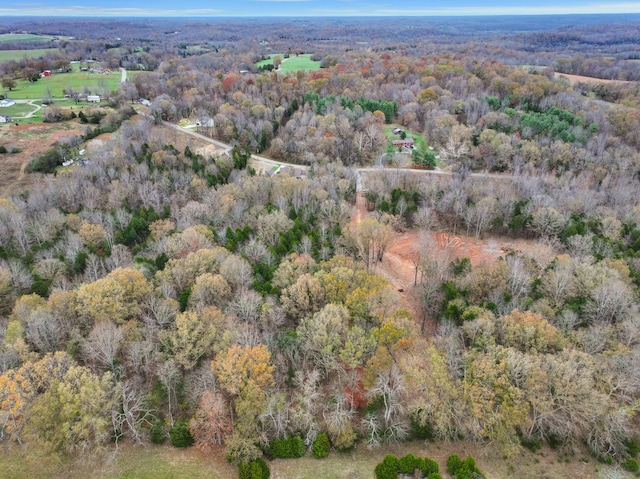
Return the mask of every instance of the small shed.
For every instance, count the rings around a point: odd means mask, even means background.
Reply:
[[[89,102],[100,103],[101,99],[99,95],[88,95],[87,98],[87,102]]]
[[[12,117],[7,115],[0,115],[0,123],[9,123],[12,121]]]

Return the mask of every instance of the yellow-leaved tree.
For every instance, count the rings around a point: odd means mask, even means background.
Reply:
[[[104,320],[109,320],[119,324],[123,323],[128,319],[137,317],[141,311],[142,298],[151,293],[151,287],[142,272],[128,268],[117,268],[104,278],[98,280],[92,283],[81,285],[76,294],[76,310],[79,315],[87,317],[97,321]]]
[[[225,352],[219,354],[216,360],[212,362],[212,371],[217,375],[220,386],[234,399],[235,421],[233,433],[227,440],[227,457],[234,463],[248,462],[261,456],[263,452],[255,445],[260,440],[257,419],[265,408],[266,396],[265,390],[273,385],[273,379],[274,367],[271,363],[271,354],[265,345],[260,344],[253,347],[233,345]]]

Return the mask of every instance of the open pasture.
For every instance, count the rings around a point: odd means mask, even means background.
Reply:
[[[47,41],[51,41],[54,37],[46,35],[40,35],[24,33],[9,33],[7,34],[0,34],[0,42],[9,42],[32,41],[40,41],[44,42]]]
[[[39,99],[50,94],[52,98],[64,98],[64,92],[65,88],[70,87],[77,91],[81,91],[86,87],[93,93],[98,93],[105,88],[112,90],[116,89],[120,81],[121,77],[120,72],[116,70],[106,74],[83,72],[77,72],[54,74],[49,77],[40,78],[37,82],[31,82],[24,80],[18,81],[15,89],[11,92],[7,92],[12,99]]]
[[[38,58],[43,56],[47,53],[56,51],[56,49],[48,48],[44,48],[40,49],[20,50],[0,50],[0,62],[20,60],[24,58]]]
[[[310,70],[320,70],[320,61],[315,61],[311,60],[312,54],[292,55],[288,58],[284,58],[284,54],[271,54],[268,59],[257,62],[255,66],[259,67],[270,64],[273,64],[273,58],[276,56],[280,56],[282,62],[278,71],[283,72],[287,72],[303,70],[303,71]]]

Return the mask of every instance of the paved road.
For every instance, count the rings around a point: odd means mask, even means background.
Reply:
[[[362,168],[356,168],[359,174],[384,170],[390,172],[395,171],[410,172],[414,174],[445,176],[450,176],[454,174],[448,171],[444,171],[439,169],[429,170],[423,170],[407,168],[360,167]],[[166,126],[188,134],[214,145],[226,151],[230,150],[232,146],[178,125],[168,122],[162,122]],[[260,155],[252,154],[251,159],[271,167],[280,166],[289,166],[295,168],[302,169],[306,171],[308,167],[304,165],[294,164],[268,158]],[[513,175],[505,174],[479,173],[470,173],[468,177],[490,179],[509,180],[513,179]]]

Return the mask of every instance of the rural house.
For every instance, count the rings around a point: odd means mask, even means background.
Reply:
[[[0,115],[0,123],[7,123],[11,122],[12,119],[11,116],[5,115]]]
[[[396,148],[401,148],[403,147],[412,149],[414,146],[414,139],[412,138],[407,138],[403,140],[404,139],[394,140],[393,143],[393,147]]]

